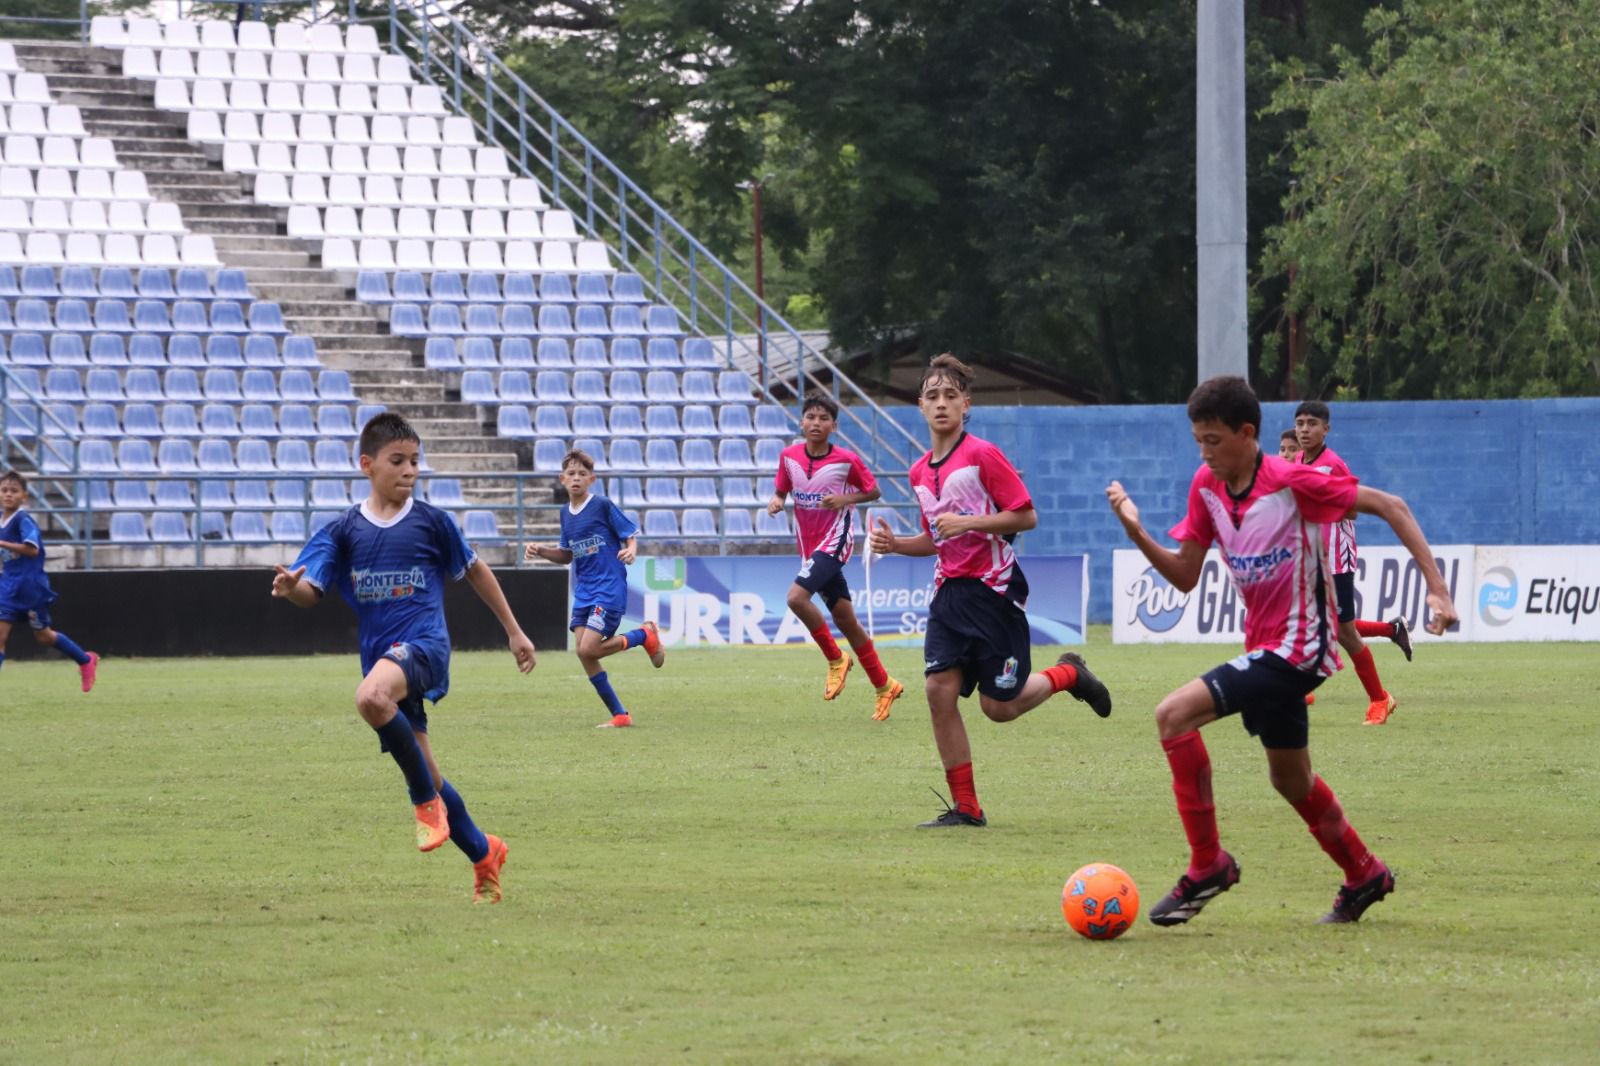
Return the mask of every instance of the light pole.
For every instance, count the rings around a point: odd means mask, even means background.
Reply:
[[[764,379],[766,368],[766,337],[762,221],[762,196],[765,184],[773,175],[769,173],[754,181],[739,183],[738,188],[751,190],[752,204],[754,247],[754,288],[760,305],[757,310],[758,318],[758,350]]]

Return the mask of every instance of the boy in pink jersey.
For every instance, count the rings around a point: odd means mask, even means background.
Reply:
[[[1358,558],[1355,537],[1355,520],[1351,518],[1326,525],[1326,546],[1338,607],[1338,638],[1367,693],[1369,702],[1364,725],[1383,725],[1395,709],[1397,700],[1382,686],[1373,657],[1362,638],[1368,636],[1382,636],[1396,643],[1409,662],[1413,653],[1406,620],[1399,616],[1389,623],[1358,620],[1355,598],[1355,576]],[[1298,406],[1295,417],[1295,431],[1301,452],[1295,461],[1329,475],[1351,476],[1345,462],[1324,443],[1330,426],[1330,410],[1322,401],[1305,401]]]
[[[1239,881],[1240,865],[1220,846],[1211,789],[1211,765],[1198,729],[1235,712],[1265,748],[1272,784],[1304,820],[1323,850],[1341,867],[1345,879],[1323,923],[1351,923],[1394,889],[1395,874],[1368,850],[1347,820],[1333,791],[1311,770],[1305,697],[1339,667],[1335,633],[1335,606],[1322,527],[1359,512],[1382,516],[1411,553],[1428,586],[1429,632],[1440,634],[1457,620],[1455,610],[1422,531],[1402,498],[1358,484],[1352,476],[1326,475],[1263,453],[1259,446],[1260,405],[1243,377],[1217,377],[1202,383],[1191,396],[1187,407],[1203,463],[1191,483],[1187,514],[1170,532],[1180,543],[1176,552],[1158,545],[1140,524],[1138,510],[1119,482],[1113,481],[1105,494],[1126,532],[1160,574],[1184,593],[1197,585],[1208,549],[1215,540],[1245,607],[1246,653],[1167,695],[1156,708],[1158,731],[1171,768],[1177,805],[1191,849],[1190,865],[1172,892],[1151,908],[1151,921],[1162,926],[1182,924]]]
[[[834,700],[842,690],[853,659],[839,649],[820,610],[811,601],[818,593],[864,667],[876,692],[875,721],[889,718],[893,702],[905,692],[902,684],[889,676],[879,660],[874,644],[856,618],[843,568],[851,556],[857,527],[856,505],[873,502],[881,496],[873,476],[856,453],[833,445],[829,439],[837,426],[838,405],[827,393],[811,392],[805,397],[801,426],[804,441],[790,446],[781,453],[768,514],[781,514],[787,496],[793,496],[800,555],[804,561],[787,596],[787,605],[802,622],[829,662],[823,699]]]
[[[1287,429],[1280,434],[1279,457],[1287,461],[1294,461],[1300,452],[1297,431],[1293,429]]]
[[[1011,544],[1016,534],[1034,528],[1038,520],[1029,495],[1015,469],[995,445],[966,433],[964,424],[971,405],[972,370],[947,353],[932,360],[919,388],[919,405],[930,427],[932,449],[914,464],[909,478],[919,501],[923,532],[916,537],[898,538],[881,518],[870,534],[874,552],[937,557],[934,599],[930,605],[925,644],[925,686],[934,736],[955,805],[918,828],[981,827],[988,821],[976,795],[970,746],[958,701],[978,689],[982,712],[996,722],[1009,722],[1064,690],[1105,718],[1112,712],[1111,695],[1076,653],[1066,652],[1047,670],[1031,674],[1030,632],[1024,608],[1029,588]]]

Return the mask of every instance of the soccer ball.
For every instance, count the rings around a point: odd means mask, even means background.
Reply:
[[[1114,939],[1128,930],[1137,917],[1139,909],[1139,892],[1132,878],[1120,868],[1106,863],[1094,863],[1082,867],[1068,878],[1062,891],[1062,909],[1067,922],[1079,934],[1089,939],[1104,940]]]

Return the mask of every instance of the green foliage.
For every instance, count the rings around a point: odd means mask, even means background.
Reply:
[[[1263,268],[1269,272],[1298,271],[1289,306],[1304,313],[1315,347],[1305,369],[1312,392],[1340,385],[1372,398],[1461,398],[1591,394],[1600,390],[1600,302],[1587,246],[1600,225],[1600,153],[1595,152],[1600,103],[1594,88],[1600,69],[1600,4],[1590,0],[1407,0],[1398,11],[1378,11],[1368,18],[1369,54],[1341,51],[1338,76],[1323,80],[1290,63],[1271,109],[1281,115],[1304,114],[1304,127],[1291,138],[1296,189],[1286,202],[1294,220],[1271,232]]]
[[[813,648],[672,652],[657,672],[636,651],[608,660],[608,673],[640,724],[631,731],[595,731],[604,712],[572,654],[548,648],[526,678],[503,652],[455,655],[451,695],[429,714],[434,751],[481,826],[509,841],[504,904],[473,908],[469,866],[452,845],[419,856],[401,776],[353,710],[357,657],[105,661],[90,696],[60,656],[5,663],[0,757],[7,769],[7,854],[0,868],[1,1060],[18,1063],[1238,1063],[1587,1063],[1600,1043],[1600,964],[1586,933],[1600,918],[1596,795],[1600,745],[1551,739],[1592,737],[1600,658],[1565,645],[1426,645],[1409,665],[1391,648],[1374,649],[1402,709],[1385,729],[1363,729],[1360,685],[1343,673],[1322,686],[1313,715],[1315,760],[1364,838],[1400,871],[1398,892],[1354,928],[1310,924],[1331,903],[1340,876],[1268,782],[1260,748],[1233,719],[1207,727],[1223,841],[1243,863],[1243,882],[1183,930],[1138,926],[1112,945],[1078,940],[1063,923],[1058,898],[1066,875],[1087,861],[1115,861],[1136,878],[1146,911],[1182,870],[1187,852],[1149,712],[1163,694],[1233,652],[1216,647],[1112,646],[1099,628],[1086,654],[1116,694],[1116,714],[1103,722],[1065,695],[1002,727],[966,705],[989,829],[918,832],[942,781],[917,683],[883,724],[871,721],[870,686],[856,673],[838,702],[821,701],[822,661]],[[921,671],[918,650],[884,646],[884,664],[909,684]]]

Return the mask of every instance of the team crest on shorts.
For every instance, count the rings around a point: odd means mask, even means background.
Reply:
[[[397,662],[403,662],[410,656],[411,650],[407,644],[403,643],[394,643],[387,653],[388,657]]]
[[[605,623],[606,609],[602,606],[595,606],[591,609],[589,619],[587,623],[588,627],[597,631],[603,631],[605,628]]]
[[[1008,689],[1015,688],[1017,681],[1018,660],[1014,657],[1008,657],[1004,662],[1002,672],[995,677],[994,682],[997,688]]]

